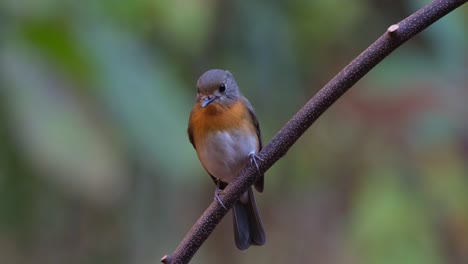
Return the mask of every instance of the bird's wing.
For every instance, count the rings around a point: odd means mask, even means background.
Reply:
[[[255,127],[257,133],[259,145],[259,147],[258,151],[260,152],[263,146],[262,145],[262,141],[260,128],[259,123],[254,110],[252,106],[248,100],[244,98],[244,100],[248,109],[250,117]],[[262,174],[258,180],[254,183],[255,189],[259,192],[263,192],[264,186],[264,175]]]
[[[193,133],[192,128],[189,124],[187,131],[190,143],[192,144],[195,149],[196,149],[195,142],[194,144]]]
[[[192,117],[193,109],[191,113],[190,112],[189,122],[187,130],[188,135],[190,143],[192,144],[195,149],[196,149],[196,146],[194,141],[193,134],[192,121],[191,123],[192,119]]]

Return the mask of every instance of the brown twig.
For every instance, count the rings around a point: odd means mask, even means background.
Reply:
[[[259,155],[262,159],[259,164],[261,170],[266,171],[281,158],[305,131],[334,103],[353,85],[381,61],[399,46],[423,30],[436,21],[466,2],[468,0],[435,0],[400,22],[389,27],[386,32],[341,71],[314,96],[277,134],[267,146],[263,149]],[[227,210],[217,202],[213,201],[181,242],[172,255],[166,255],[160,261],[166,264],[188,263],[202,244],[209,236],[234,203],[255,181],[257,176],[256,169],[250,165],[243,170],[234,182],[228,185],[221,195]]]

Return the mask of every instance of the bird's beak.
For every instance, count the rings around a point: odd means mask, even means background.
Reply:
[[[202,104],[201,105],[203,108],[207,106],[218,98],[217,96],[208,96],[206,97],[202,100]]]

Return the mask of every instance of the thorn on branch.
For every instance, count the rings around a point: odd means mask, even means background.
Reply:
[[[399,29],[399,25],[398,24],[394,24],[390,26],[387,30],[388,33],[393,33]]]
[[[161,262],[165,264],[171,263],[171,259],[170,256],[166,255],[165,255],[161,258]]]

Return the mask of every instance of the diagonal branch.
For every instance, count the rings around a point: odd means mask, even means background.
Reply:
[[[389,27],[386,32],[341,71],[314,96],[277,134],[272,140],[260,153],[261,160],[259,164],[262,171],[266,171],[281,158],[306,130],[334,103],[353,85],[388,55],[402,44],[426,28],[430,25],[466,2],[468,0],[435,0],[400,22]],[[209,236],[234,203],[255,181],[257,176],[256,169],[251,165],[244,168],[237,179],[226,187],[221,196],[227,209],[223,208],[218,202],[213,201],[184,238],[172,255],[166,255],[160,261],[166,264],[188,263],[202,244]]]

